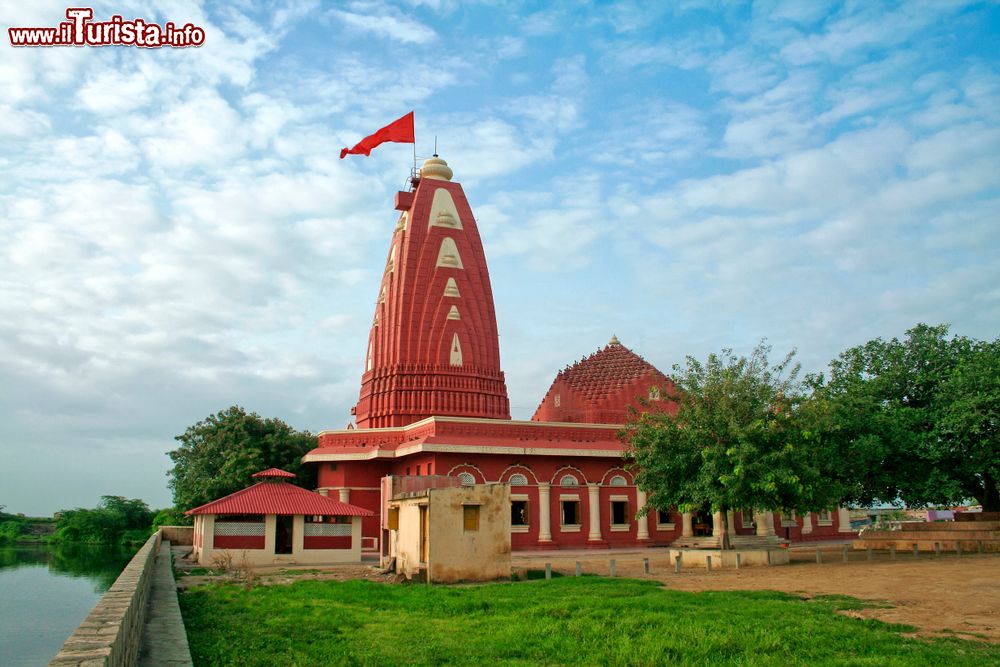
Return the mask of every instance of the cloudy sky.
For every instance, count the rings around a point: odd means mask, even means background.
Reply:
[[[368,329],[393,224],[392,194],[403,186],[413,162],[411,146],[388,144],[370,156],[338,160],[338,150],[412,109],[416,114],[417,154],[430,156],[435,138],[477,214],[491,269],[503,362],[515,419],[529,417],[558,369],[603,346],[612,334],[666,372],[683,358],[729,347],[745,352],[764,336],[781,352],[795,347],[806,370],[820,370],[843,349],[876,337],[900,336],[916,322],[950,323],[955,333],[993,339],[1000,320],[1000,6],[977,2],[727,3],[554,3],[481,2],[205,3],[94,2],[95,16],[195,23],[207,32],[201,49],[10,48],[7,26],[55,26],[64,16],[65,2],[0,2],[0,505],[34,515],[97,503],[101,493],[140,497],[156,508],[169,505],[167,452],[187,426],[234,403],[312,431],[346,426],[358,390]]]

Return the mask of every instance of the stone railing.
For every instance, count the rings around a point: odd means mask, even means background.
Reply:
[[[162,539],[168,541],[174,546],[189,546],[193,544],[193,526],[164,526],[158,527],[162,534]]]
[[[114,667],[135,665],[138,660],[155,562],[161,539],[161,532],[157,530],[138,551],[107,592],[98,602],[87,617],[64,644],[57,655],[49,664],[57,667],[80,666],[103,666]]]

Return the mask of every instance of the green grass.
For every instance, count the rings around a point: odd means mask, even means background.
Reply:
[[[557,580],[455,587],[388,585],[362,581],[302,581],[286,586],[246,588],[223,584],[195,588],[181,594],[180,601],[195,665],[417,665],[463,664],[653,665],[660,664],[739,665],[832,664],[841,665],[1000,665],[1000,646],[954,639],[923,640],[901,635],[913,628],[845,617],[836,610],[863,608],[861,601],[840,596],[805,599],[770,591],[689,593],[662,589],[657,582],[618,579],[565,577]]]

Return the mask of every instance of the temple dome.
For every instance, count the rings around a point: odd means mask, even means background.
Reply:
[[[425,160],[420,170],[421,177],[448,181],[452,180],[453,172],[446,162],[435,154],[434,156]]]

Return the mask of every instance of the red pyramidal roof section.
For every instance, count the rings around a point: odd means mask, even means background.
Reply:
[[[640,408],[639,399],[647,399],[653,404],[674,394],[675,388],[672,381],[640,356],[621,344],[615,336],[605,347],[559,372],[532,418],[536,421],[548,421],[602,423],[623,423],[627,420],[629,407]],[[663,408],[674,410],[674,405],[668,401]]]
[[[475,219],[461,185],[451,181],[452,171],[444,161],[436,156],[424,162],[412,192],[398,192],[395,206],[400,213],[392,235],[388,256],[378,290],[359,399],[354,411],[359,428],[399,427],[433,416],[445,416],[511,419],[504,376],[500,368],[498,334],[491,286],[484,250]]]
[[[366,517],[375,515],[372,511],[360,507],[337,501],[283,481],[264,481],[196,508],[186,511],[185,515],[214,514],[264,514],[342,516],[357,516]],[[275,469],[262,472],[268,473]]]
[[[280,469],[273,467],[259,472],[252,475],[253,478],[277,478],[292,479],[296,476],[294,474]]]

